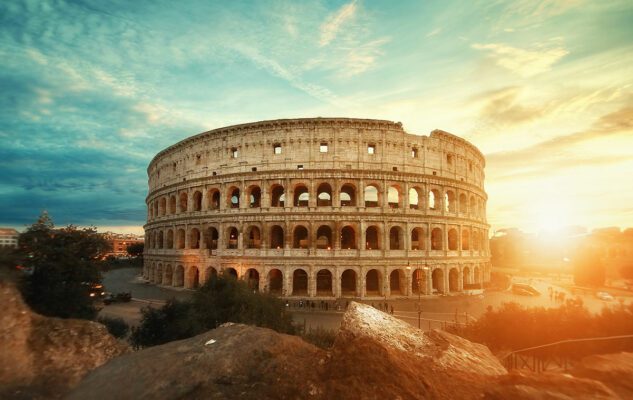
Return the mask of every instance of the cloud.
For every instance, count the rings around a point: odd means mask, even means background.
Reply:
[[[480,117],[487,126],[503,127],[516,125],[529,122],[544,115],[548,110],[547,105],[533,106],[527,106],[519,104],[519,97],[523,88],[515,86],[511,86],[483,93],[471,101],[480,105]]]
[[[425,37],[429,38],[437,35],[442,32],[442,28],[436,28],[426,34]]]
[[[335,13],[329,16],[325,22],[320,26],[320,38],[319,45],[322,47],[327,45],[335,39],[343,24],[354,18],[357,9],[355,0],[343,6]]]
[[[553,65],[570,52],[562,47],[549,47],[542,45],[538,45],[529,50],[519,48],[499,43],[491,43],[489,44],[473,44],[472,48],[479,50],[487,51],[490,55],[489,57],[499,66],[509,70],[525,78],[531,77],[550,70]]]

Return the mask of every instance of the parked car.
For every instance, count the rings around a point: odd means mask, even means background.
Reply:
[[[107,305],[118,302],[128,302],[132,300],[131,292],[120,292],[115,295],[111,293],[107,293],[103,299],[103,304]]]
[[[538,296],[541,294],[540,293],[537,289],[530,285],[526,284],[518,283],[514,283],[512,286],[512,292],[519,295],[532,296]]]
[[[604,301],[613,301],[614,299],[614,297],[608,293],[606,292],[597,292],[596,295],[597,298]]]

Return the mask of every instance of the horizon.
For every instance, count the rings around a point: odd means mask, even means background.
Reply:
[[[621,0],[603,2],[563,1],[464,2],[456,8],[455,3],[402,1],[395,7],[361,1],[319,1],[304,5],[282,0],[265,3],[222,4],[192,1],[180,8],[167,2],[151,6],[121,2],[103,7],[61,2],[16,2],[0,5],[0,46],[3,96],[0,123],[0,164],[4,172],[0,180],[0,226],[24,229],[35,221],[42,210],[48,210],[57,227],[72,224],[140,234],[146,221],[147,165],[159,151],[198,133],[231,125],[291,117],[337,116],[401,121],[406,132],[423,136],[438,128],[468,140],[484,154],[486,162],[484,187],[488,195],[487,217],[491,232],[514,227],[526,232],[557,230],[577,224],[591,230],[612,227],[633,227],[633,102],[633,25],[633,3]]]

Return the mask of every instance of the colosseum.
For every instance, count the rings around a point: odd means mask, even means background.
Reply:
[[[211,130],[180,141],[157,154],[148,166],[149,185],[144,275],[149,281],[164,286],[194,288],[215,274],[230,274],[247,282],[254,289],[286,297],[383,299],[412,296],[456,293],[481,287],[491,277],[486,212],[487,196],[483,188],[485,160],[481,152],[466,140],[440,130],[433,130],[429,136],[408,134],[399,123],[381,120],[337,118],[312,118],[263,121]]]

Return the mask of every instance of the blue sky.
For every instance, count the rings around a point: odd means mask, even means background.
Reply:
[[[37,0],[0,2],[0,169],[0,225],[22,227],[32,222],[46,208],[59,226],[70,223],[139,232],[145,219],[146,165],[159,150],[193,134],[221,126],[266,119],[321,116],[342,116],[399,120],[410,133],[427,134],[436,127],[460,135],[476,144],[488,157],[486,187],[489,194],[488,216],[493,229],[514,226],[532,231],[573,223],[590,227],[633,226],[633,3],[629,1],[536,0],[502,1],[269,1],[93,2]]]

